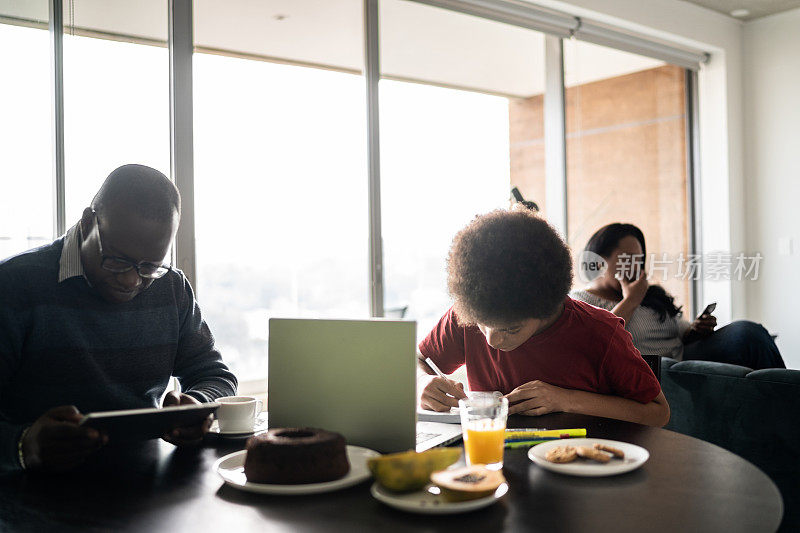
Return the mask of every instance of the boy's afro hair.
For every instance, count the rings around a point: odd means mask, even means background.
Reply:
[[[448,290],[455,301],[455,314],[463,325],[483,324],[493,326],[502,326],[533,318],[540,319],[551,316],[565,299],[572,284],[572,263],[569,248],[552,226],[529,210],[519,207],[509,210],[497,210],[477,217],[454,237],[447,262]]]

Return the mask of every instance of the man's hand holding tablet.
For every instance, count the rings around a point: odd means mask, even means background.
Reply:
[[[176,428],[161,437],[168,442],[177,446],[194,446],[201,443],[204,435],[209,431],[212,421],[212,415],[210,415],[201,422],[193,426]],[[162,407],[181,405],[202,405],[199,401],[193,397],[182,393],[168,392],[163,401]]]
[[[26,429],[19,441],[19,461],[25,469],[57,472],[70,470],[81,463],[110,440],[109,435],[117,442],[153,438],[159,435],[166,441],[178,446],[193,446],[199,444],[211,425],[211,413],[217,408],[216,404],[202,404],[189,395],[170,392],[165,397],[161,409],[152,408],[102,412],[83,415],[75,406],[59,406],[48,411]],[[164,434],[159,432],[172,428]]]
[[[108,442],[108,437],[96,429],[78,425],[84,416],[73,406],[60,406],[49,410],[42,415],[28,428],[20,442],[20,459],[26,469],[48,471],[64,471],[75,467]]]

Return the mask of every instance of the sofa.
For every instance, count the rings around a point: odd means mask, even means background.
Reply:
[[[748,368],[729,364],[701,361],[679,361],[662,357],[660,371],[662,389],[670,405],[672,418],[665,428],[716,444],[752,462],[768,475],[778,487],[784,500],[784,517],[781,530],[800,531],[800,370],[778,369],[752,370]]]

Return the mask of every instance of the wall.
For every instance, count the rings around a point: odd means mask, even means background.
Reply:
[[[726,250],[736,252],[745,250],[744,194],[742,145],[742,23],[736,19],[678,0],[526,0],[531,3],[618,26],[641,34],[707,50],[713,57],[699,72],[700,125],[701,207],[703,221],[701,238],[703,251]],[[717,316],[721,323],[748,316],[745,287],[722,281],[704,283],[701,302],[718,301]]]
[[[648,252],[660,259],[665,252],[671,258],[681,253],[688,254],[686,183],[684,74],[682,68],[669,65],[566,88],[568,223],[569,242],[576,257],[594,231],[610,222],[630,222],[641,228],[646,236]],[[518,186],[526,198],[536,201],[546,215],[543,137],[542,130],[542,96],[512,100],[509,107],[510,118],[511,184]],[[689,282],[675,278],[674,267],[666,277],[656,270],[655,282],[664,286],[688,310]],[[584,285],[576,277],[575,287]]]
[[[789,367],[800,368],[800,330],[797,326],[796,304],[800,297],[800,216],[797,209],[800,196],[800,51],[800,9],[748,22],[744,30],[745,153],[747,242],[750,250],[759,252],[764,256],[758,281],[746,282],[749,307],[747,316],[765,324],[771,332],[778,334],[777,342]]]

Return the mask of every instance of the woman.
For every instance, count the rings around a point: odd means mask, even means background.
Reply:
[[[625,327],[631,333],[634,344],[642,354],[667,356],[678,360],[707,360],[739,365],[754,369],[771,368],[786,368],[780,352],[769,334],[760,324],[748,321],[736,321],[716,331],[716,317],[703,314],[691,323],[683,319],[680,309],[675,306],[673,298],[659,285],[650,285],[643,271],[646,249],[644,236],[640,229],[631,224],[614,223],[603,227],[591,237],[584,250],[601,256],[608,267],[582,290],[572,291],[571,297],[608,310],[625,320]]]

